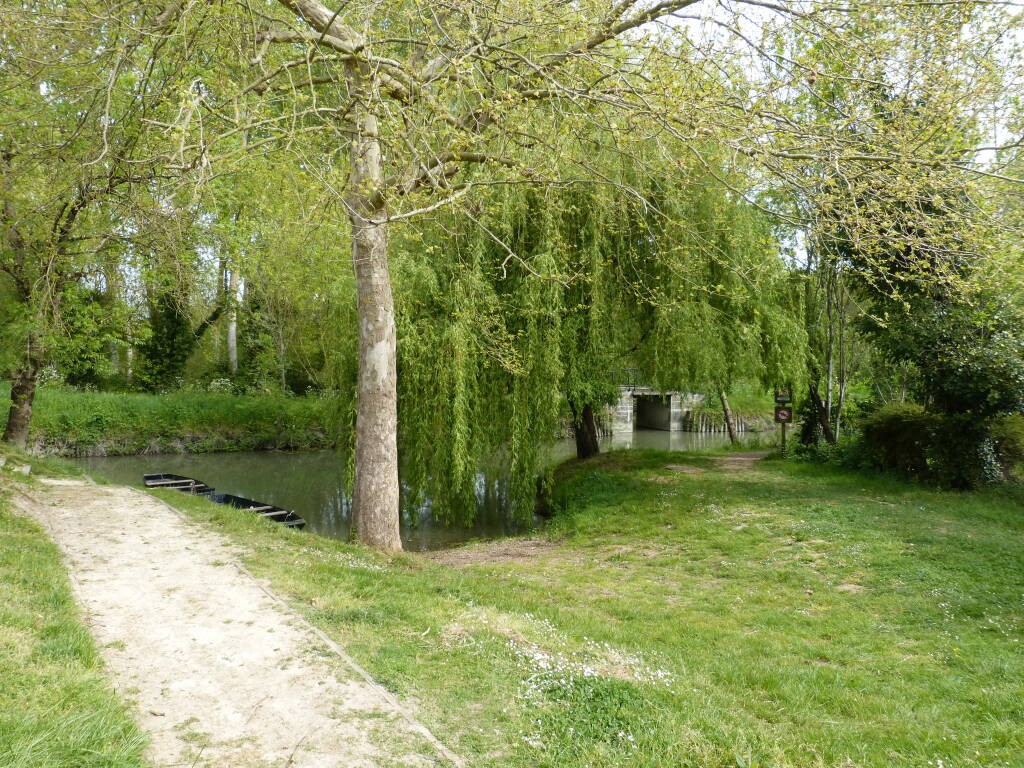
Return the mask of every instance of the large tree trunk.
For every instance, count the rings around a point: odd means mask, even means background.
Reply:
[[[28,339],[25,355],[12,381],[11,390],[11,405],[2,439],[22,449],[26,447],[34,399],[40,370],[42,366],[42,355],[37,339],[33,333]]]
[[[589,404],[584,404],[580,410],[574,403],[569,403],[573,418],[573,426],[578,459],[587,459],[599,454],[600,448],[598,431],[593,406]]]
[[[352,232],[353,263],[355,275],[359,329],[355,455],[355,483],[353,499],[353,527],[359,541],[375,548],[392,551],[402,550],[399,529],[399,481],[398,476],[396,327],[388,264],[386,211],[374,194],[382,182],[382,160],[375,116],[364,114],[358,119],[356,135],[352,143],[348,205]]]
[[[736,432],[735,422],[728,400],[725,390],[720,390],[719,395],[723,411],[724,418],[731,445],[737,445],[739,441]]]

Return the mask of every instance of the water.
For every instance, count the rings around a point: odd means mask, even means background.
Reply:
[[[197,478],[224,492],[246,497],[293,510],[306,519],[307,529],[321,535],[343,539],[349,538],[350,508],[337,455],[331,451],[311,452],[243,452],[179,455],[96,457],[73,460],[88,473],[113,483],[141,487],[143,473],[168,472]],[[434,519],[428,506],[404,514],[401,529],[403,545],[407,550],[418,551],[441,548],[469,540],[512,535],[524,532],[529,526],[513,519],[503,504],[499,483],[481,476],[478,491],[477,519],[472,526],[446,526]],[[703,450],[722,446],[728,441],[725,435],[640,430],[604,439],[601,448],[649,448],[665,450]],[[575,456],[575,441],[563,439],[551,447],[550,455],[553,463]]]

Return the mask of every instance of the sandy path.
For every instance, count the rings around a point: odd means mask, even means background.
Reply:
[[[30,501],[22,496],[21,507],[41,521],[65,552],[77,596],[119,689],[136,707],[137,720],[152,738],[147,757],[155,767],[206,766],[213,768],[321,768],[395,765],[426,766],[460,763],[384,689],[377,685],[338,647],[292,612],[241,567],[235,551],[214,533],[194,526],[162,502],[135,490],[73,481],[45,481]]]

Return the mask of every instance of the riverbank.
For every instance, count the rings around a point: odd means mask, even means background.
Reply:
[[[248,396],[195,392],[180,392],[157,395],[126,393],[81,392],[56,386],[40,387],[35,402],[28,447],[32,455],[78,457],[173,453],[197,453],[256,450],[312,450],[333,447],[334,441],[329,427],[329,401],[318,397]],[[9,386],[4,382],[0,387],[0,403],[9,402]]]
[[[480,544],[434,556],[381,556],[341,542],[284,531],[242,513],[167,491],[161,496],[245,547],[244,561],[403,700],[418,702],[418,713],[431,729],[475,766],[576,768],[588,765],[729,768],[744,764],[786,767],[955,765],[961,768],[1018,764],[1024,754],[1024,656],[1021,652],[1024,526],[1020,495],[939,493],[894,481],[817,466],[768,461],[722,466],[704,454],[635,452],[612,454],[564,469],[556,496],[563,509],[544,538]]]

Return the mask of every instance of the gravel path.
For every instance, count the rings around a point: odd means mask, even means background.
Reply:
[[[138,722],[151,736],[148,758],[154,767],[273,768],[461,765],[462,761],[442,746],[392,695],[378,685],[335,644],[295,614],[241,566],[236,551],[215,533],[191,525],[178,513],[155,498],[131,489],[65,480],[45,481],[19,504],[42,523],[64,551],[77,596],[119,690],[135,706]]]

